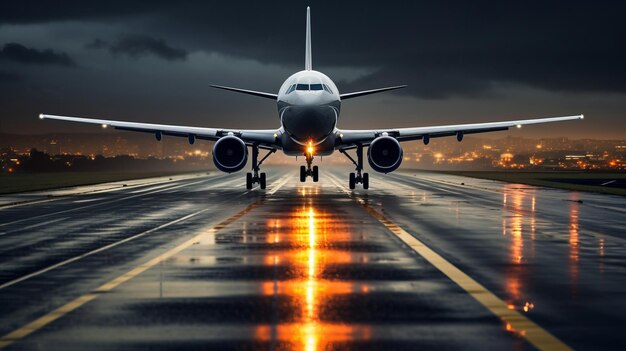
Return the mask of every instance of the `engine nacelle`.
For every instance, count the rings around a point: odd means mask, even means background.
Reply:
[[[399,143],[395,138],[388,136],[381,136],[372,141],[368,149],[368,161],[371,168],[378,172],[387,173],[392,172],[400,166],[403,159],[403,150]]]
[[[216,141],[213,147],[213,161],[216,167],[221,171],[229,173],[236,172],[244,168],[247,162],[248,154],[247,146],[240,138],[233,136],[225,136]]]

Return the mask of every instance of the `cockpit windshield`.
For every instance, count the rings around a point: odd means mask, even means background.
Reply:
[[[328,92],[329,94],[333,94],[333,91],[325,84],[294,84],[287,88],[285,94],[289,94],[295,90],[304,91],[323,91],[321,90]]]

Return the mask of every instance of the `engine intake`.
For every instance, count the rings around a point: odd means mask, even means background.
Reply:
[[[236,172],[244,168],[247,162],[248,153],[246,144],[239,138],[234,136],[224,136],[216,141],[213,147],[213,161],[216,167],[221,171],[229,173]]]
[[[400,166],[403,158],[403,150],[399,143],[395,138],[388,136],[381,136],[372,141],[368,149],[368,161],[371,168],[378,172],[385,173],[393,172],[395,170]]]

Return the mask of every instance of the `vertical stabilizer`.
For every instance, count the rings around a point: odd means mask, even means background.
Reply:
[[[305,70],[312,70],[312,60],[311,39],[311,34],[310,13],[310,7],[307,7],[306,33],[306,39],[305,60]]]

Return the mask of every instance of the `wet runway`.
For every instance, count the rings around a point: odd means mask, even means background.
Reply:
[[[626,200],[622,197],[567,191],[430,173],[404,172],[385,175],[371,173],[370,190],[347,190],[347,169],[321,165],[319,183],[299,183],[295,170],[268,168],[268,189],[246,191],[243,174],[212,174],[135,184],[125,187],[106,187],[40,200],[17,195],[0,201],[20,205],[0,207],[0,345],[9,350],[383,350],[437,349],[442,350],[622,349],[626,341]]]

